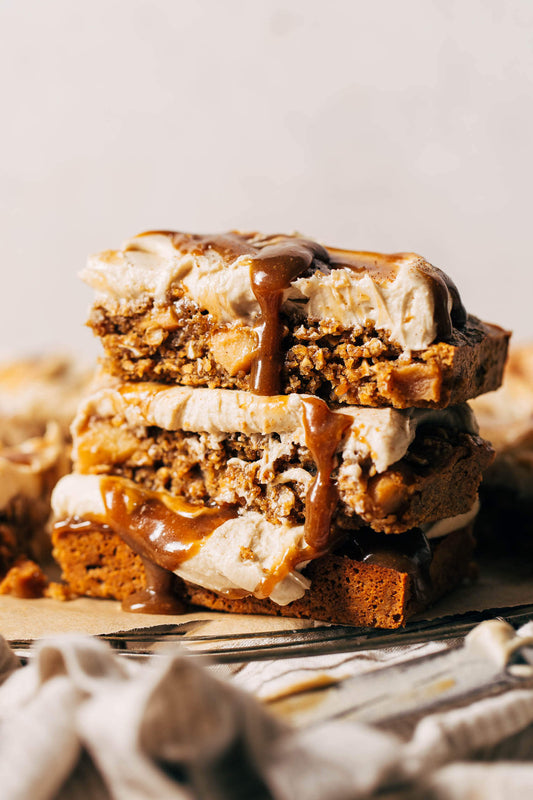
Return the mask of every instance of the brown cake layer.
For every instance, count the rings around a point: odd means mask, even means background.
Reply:
[[[333,323],[295,320],[285,315],[281,348],[281,393],[307,393],[317,395],[332,404],[343,403],[376,407],[391,406],[396,408],[425,407],[439,408],[460,403],[500,386],[510,333],[498,327],[484,323],[470,315],[462,329],[454,328],[446,341],[436,342],[423,351],[407,354],[370,328],[358,335]],[[127,316],[113,316],[103,306],[95,306],[88,323],[104,345],[106,370],[126,381],[156,381],[170,384],[250,390],[251,353],[253,346],[251,329],[244,325],[220,325],[178,291],[170,301],[168,310],[163,312],[148,302],[132,307]],[[179,313],[174,313],[174,303],[179,305]]]
[[[369,564],[333,554],[311,563],[305,573],[311,580],[311,587],[303,598],[285,606],[278,606],[269,599],[261,600],[252,597],[229,599],[208,590],[190,585],[186,585],[187,597],[190,603],[221,611],[315,619],[333,623],[341,623],[363,627],[396,628],[404,625],[408,618],[431,605],[459,584],[471,571],[471,558],[475,543],[468,527],[435,541],[433,548],[433,557],[429,570],[429,579],[425,593],[421,595],[416,592],[414,576],[388,567]]]
[[[106,419],[90,418],[85,429],[77,433],[77,471],[86,474],[110,474],[127,478],[150,490],[167,491],[192,503],[234,503],[249,510],[261,512],[270,523],[303,524],[307,489],[301,479],[276,480],[290,470],[306,470],[310,480],[316,475],[316,465],[307,447],[293,444],[289,454],[275,460],[266,477],[260,478],[261,459],[277,435],[226,434],[222,436],[178,431],[166,431],[156,427],[128,427],[123,418],[118,416]],[[333,482],[338,485],[339,501],[333,517],[333,528],[352,528],[367,524],[377,531],[398,533],[420,525],[467,512],[473,506],[483,471],[493,458],[490,446],[476,435],[429,423],[418,428],[416,437],[403,458],[380,474],[371,474],[370,465],[363,463],[360,477],[356,481],[350,474],[339,476],[339,464],[332,471]]]
[[[43,437],[35,437],[12,447],[0,447],[0,579],[6,573],[20,556],[28,555],[39,560],[50,553],[49,535],[44,530],[50,514],[50,499],[52,490],[57,481],[67,470],[67,463],[61,431],[53,422]]]
[[[0,511],[0,579],[10,569],[20,556],[30,556],[39,561],[49,556],[50,547],[48,535],[44,529],[50,514],[50,495],[52,486],[51,485],[43,491],[41,498],[26,498],[22,494],[15,497],[5,508]],[[55,479],[60,476],[56,474]]]
[[[53,556],[62,568],[62,576],[73,593],[89,596],[122,600],[145,586],[145,573],[142,561],[121,538],[110,530],[94,527],[73,532],[55,528],[52,535]]]
[[[303,598],[282,608],[271,601],[252,598],[231,599],[177,580],[178,591],[189,603],[223,611],[311,618],[324,621],[369,627],[398,628],[413,614],[432,603],[455,586],[468,574],[473,542],[469,527],[434,541],[428,579],[422,593],[418,590],[416,577],[407,571],[362,561],[344,554],[327,555],[311,563],[304,573],[311,579],[311,587]],[[77,531],[58,529],[53,534],[54,556],[61,566],[64,579],[72,591],[81,595],[122,600],[145,587],[146,581],[142,560],[116,534],[101,527],[81,528]]]

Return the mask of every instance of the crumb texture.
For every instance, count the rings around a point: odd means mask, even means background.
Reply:
[[[134,481],[148,489],[168,491],[193,503],[233,504],[262,514],[272,523],[303,524],[306,493],[316,474],[316,466],[308,448],[289,442],[282,444],[276,435],[263,435],[188,433],[177,431],[168,432],[156,427],[126,428],[122,417],[94,418],[79,439],[77,470],[87,474],[114,474]],[[332,474],[339,491],[339,502],[333,517],[333,525],[344,530],[370,524],[374,530],[390,533],[399,533],[420,525],[464,513],[472,507],[483,470],[491,461],[492,451],[488,444],[475,435],[455,431],[446,427],[428,424],[421,426],[405,457],[382,473],[372,475],[368,464],[363,463],[357,475],[337,462]]]
[[[343,403],[376,407],[444,407],[462,402],[497,388],[501,382],[510,334],[470,316],[462,330],[454,329],[449,341],[435,343],[420,352],[406,353],[370,328],[357,332],[342,329],[337,323],[319,322],[313,323],[284,318],[282,378],[282,393],[313,393],[331,404]],[[168,316],[147,302],[134,306],[128,316],[111,315],[103,306],[94,306],[88,323],[104,345],[106,370],[126,381],[153,381],[172,384],[249,390],[254,340],[247,326],[219,325],[177,290],[169,302],[175,311],[175,320],[169,324]]]

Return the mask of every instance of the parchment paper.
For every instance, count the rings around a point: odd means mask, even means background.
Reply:
[[[82,632],[95,635],[169,624],[195,622],[193,636],[214,636],[304,629],[317,624],[309,620],[252,615],[231,614],[198,610],[180,616],[136,614],[121,611],[120,602],[87,598],[64,601],[49,599],[25,600],[3,595],[0,599],[0,634],[9,640],[22,640],[40,638],[62,633]],[[485,559],[480,566],[478,582],[460,587],[417,618],[431,620],[472,611],[519,606],[533,602],[533,565],[518,559],[494,561]]]

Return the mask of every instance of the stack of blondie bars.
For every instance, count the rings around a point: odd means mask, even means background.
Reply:
[[[468,574],[473,544],[471,531],[482,472],[492,459],[492,448],[481,439],[466,400],[499,387],[510,334],[467,314],[452,280],[415,253],[387,255],[330,248],[300,236],[231,233],[209,236],[160,231],[138,235],[120,249],[93,256],[81,276],[97,292],[89,321],[105,352],[98,387],[80,406],[73,427],[75,472],[61,479],[54,493],[54,551],[70,589],[81,594],[118,598],[126,609],[173,613],[194,604],[221,610],[306,617],[364,626],[395,627],[451,589]]]

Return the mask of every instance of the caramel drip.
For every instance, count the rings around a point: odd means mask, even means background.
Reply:
[[[258,586],[256,586],[253,593],[256,598],[261,599],[268,598],[274,590],[276,586],[290,574],[295,569],[298,564],[316,558],[317,554],[314,549],[308,546],[305,550],[298,547],[293,547],[289,550],[287,550],[276,567],[268,574],[264,577]]]
[[[349,415],[332,412],[323,400],[313,397],[302,398],[304,412],[303,418],[306,442],[317,467],[317,473],[306,495],[305,508],[305,541],[318,554],[325,553],[332,545],[331,520],[338,501],[338,490],[331,477],[336,451],[341,440],[353,420]]]
[[[184,613],[186,606],[179,596],[180,581],[177,576],[146,558],[142,558],[145,573],[146,583],[145,588],[133,593],[122,601],[123,610],[135,613],[173,614]]]
[[[106,512],[105,522],[139,555],[171,571],[198,552],[203,541],[222,523],[236,516],[236,511],[230,507],[213,507],[193,505],[180,498],[174,497],[164,492],[150,491],[120,477],[105,476],[100,479],[101,492]]]
[[[453,327],[463,328],[467,320],[467,313],[463,305],[457,288],[453,281],[440,269],[428,264],[420,264],[419,268],[430,278],[433,293],[434,307],[434,314],[437,332],[437,341],[449,339],[453,331]],[[449,297],[451,301],[451,312],[448,306]]]
[[[290,285],[293,280],[307,271],[315,259],[327,263],[329,258],[326,250],[317,243],[308,240],[291,238],[284,239],[263,247],[253,260],[250,268],[251,286],[261,312],[258,328],[258,347],[251,373],[251,392],[260,395],[274,395],[280,393],[280,374],[282,362],[281,346],[282,330],[280,311],[283,300],[283,293]]]
[[[191,234],[180,232],[162,230],[146,231],[135,238],[140,239],[146,236],[159,235],[170,237],[173,245],[179,252],[196,256],[204,256],[211,250],[216,252],[226,260],[231,262],[244,255],[253,255],[258,251],[252,241],[258,236],[252,233],[246,234],[231,231],[223,234]],[[137,246],[134,239],[128,244],[126,251],[139,250],[143,248]]]
[[[459,292],[456,285],[448,275],[438,268],[432,267],[444,283],[449,293],[452,303],[452,307],[449,316],[453,324],[449,327],[464,328],[467,321],[468,315],[464,306],[461,300]],[[437,307],[437,302],[435,302],[435,306],[437,317],[437,334],[439,337],[439,321]],[[447,308],[446,300],[443,298],[443,303],[440,307],[442,315],[444,313],[442,309]],[[439,338],[445,338],[444,336]]]
[[[180,580],[171,572],[159,566],[148,559],[141,557],[144,567],[146,584],[145,588],[133,593],[122,601],[122,608],[127,611],[136,612],[164,614],[173,614],[182,613],[186,610],[186,606],[179,596]],[[105,536],[114,532],[110,525],[88,519],[71,518],[54,523],[54,535],[60,536],[72,533],[89,533],[94,530]]]
[[[60,536],[72,532],[76,533],[81,532],[88,532],[93,528],[101,531],[105,533],[110,531],[110,528],[104,524],[87,519],[81,519],[77,517],[71,517],[66,519],[54,522],[53,527],[54,534],[58,534]]]
[[[386,254],[367,251],[355,251],[329,247],[328,245],[327,250],[330,257],[330,265],[332,269],[337,269],[346,268],[358,273],[368,272],[372,278],[380,282],[384,282],[393,281],[396,277],[398,269],[398,260],[401,254]]]
[[[197,553],[203,542],[222,523],[236,516],[236,511],[230,507],[213,507],[192,505],[180,498],[175,498],[165,493],[146,490],[122,478],[107,476],[101,478],[101,492],[106,512],[105,523],[129,545],[142,559],[145,566],[147,585],[145,589],[129,597],[122,606],[127,610],[150,613],[174,613],[183,605],[176,597],[177,580],[172,572],[182,563]]]

